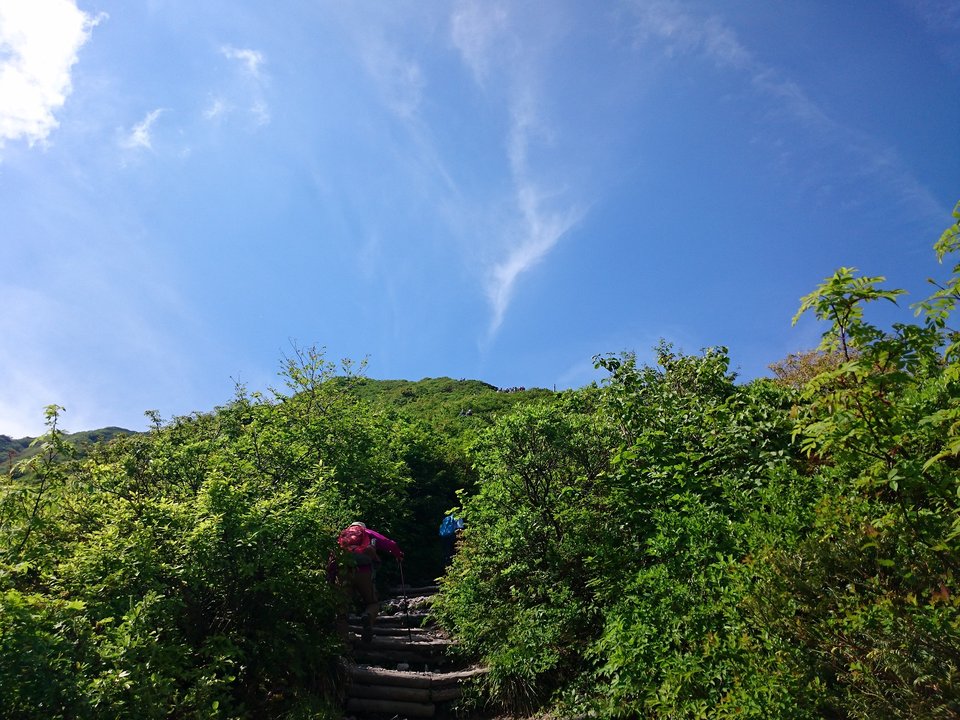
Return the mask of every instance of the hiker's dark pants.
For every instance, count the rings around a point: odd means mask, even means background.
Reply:
[[[362,572],[358,570],[354,570],[352,575],[351,582],[353,590],[361,599],[365,606],[365,611],[369,618],[369,622],[373,622],[378,613],[379,605],[372,572]]]

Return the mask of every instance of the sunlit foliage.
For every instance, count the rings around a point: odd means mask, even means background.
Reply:
[[[738,383],[722,346],[687,355],[661,342],[653,365],[640,365],[632,354],[597,357],[606,381],[577,391],[500,393],[481,383],[446,379],[377,385],[360,377],[352,364],[332,365],[315,348],[296,348],[283,364],[283,388],[263,394],[238,387],[233,401],[212,411],[164,421],[153,412],[153,429],[78,452],[59,427],[61,408],[48,408],[48,432],[6,477],[0,490],[0,694],[6,716],[30,718],[205,717],[338,717],[336,661],[344,651],[334,627],[345,601],[324,576],[337,528],[360,517],[407,547],[410,574],[425,582],[440,572],[438,521],[452,506],[467,523],[434,609],[465,658],[489,666],[472,701],[510,712],[622,718],[951,718],[960,714],[960,346],[950,323],[960,292],[960,263],[908,320],[884,328],[870,321],[873,303],[898,304],[902,291],[883,287],[884,280],[843,267],[800,301],[825,329],[821,346],[775,365],[777,378]],[[941,261],[959,250],[960,206],[934,250]],[[394,568],[384,567],[384,582],[398,579]]]

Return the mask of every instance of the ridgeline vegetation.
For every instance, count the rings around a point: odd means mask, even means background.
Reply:
[[[325,576],[338,529],[358,518],[395,538],[405,550],[408,582],[441,582],[433,614],[457,642],[456,651],[489,667],[462,712],[616,718],[950,718],[960,716],[960,337],[949,323],[960,293],[960,264],[949,278],[901,322],[883,328],[869,322],[872,304],[899,300],[883,279],[841,268],[801,301],[800,312],[814,314],[825,327],[821,347],[775,364],[771,378],[738,383],[722,346],[689,356],[661,343],[652,367],[627,354],[596,357],[607,379],[579,390],[502,392],[484,383],[443,378],[413,382],[368,380],[349,363],[334,365],[316,348],[296,348],[280,370],[284,385],[263,394],[238,386],[233,400],[214,410],[166,420],[151,412],[152,429],[77,448],[59,428],[61,409],[52,405],[34,455],[16,457],[0,489],[0,690],[5,718],[340,718],[338,662],[345,651],[334,626],[345,600]],[[444,575],[436,528],[453,507],[466,524],[456,556]],[[935,247],[937,259],[956,258],[960,245],[960,208]],[[385,564],[381,583],[397,582],[397,569]]]
[[[41,451],[42,442],[36,442],[39,438],[25,437],[15,439],[6,435],[0,435],[0,472],[9,473],[13,472],[15,463],[21,464],[17,473],[22,473],[26,467],[24,461]],[[120,434],[130,434],[131,431],[118,427],[112,426],[90,431],[84,431],[73,433],[62,433],[61,439],[81,453],[94,444],[105,442]]]

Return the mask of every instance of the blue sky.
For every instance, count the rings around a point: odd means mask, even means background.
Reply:
[[[960,195],[960,6],[954,0],[720,1],[499,2],[495,0],[263,3],[172,0],[0,0],[0,289],[6,325],[0,343],[0,434],[39,435],[45,404],[65,405],[64,425],[73,431],[115,424],[141,430],[148,408],[166,417],[211,409],[230,400],[235,380],[257,390],[280,384],[275,372],[293,344],[326,346],[328,358],[369,358],[367,374],[374,378],[473,377],[501,386],[579,387],[597,378],[593,355],[634,349],[643,360],[661,337],[687,352],[722,343],[743,379],[766,375],[768,363],[817,343],[819,329],[811,320],[790,326],[800,298],[840,265],[855,266],[912,292],[903,307],[927,294],[926,277],[940,273],[931,249]]]

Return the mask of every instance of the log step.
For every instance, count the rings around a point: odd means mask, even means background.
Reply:
[[[408,717],[430,717],[424,705],[449,703],[460,698],[462,682],[479,676],[487,672],[487,668],[477,667],[462,671],[441,673],[397,671],[351,665],[346,668],[350,678],[348,710],[371,713],[394,712],[396,716],[405,711]],[[384,703],[410,703],[421,707],[401,709],[399,705],[390,705],[394,710],[384,710],[389,706]],[[353,704],[353,700],[364,701]]]
[[[354,649],[354,657],[359,662],[384,666],[395,666],[402,663],[414,666],[441,666],[453,664],[454,660],[440,653],[434,654],[409,650],[373,650],[361,645]]]
[[[369,649],[385,651],[395,650],[399,651],[412,650],[428,654],[443,653],[453,644],[451,640],[428,637],[423,637],[411,639],[405,637],[375,636],[369,643],[363,643],[359,636],[354,636],[350,639],[356,644],[359,643]]]
[[[458,686],[431,688],[411,688],[382,685],[353,685],[350,689],[350,697],[357,698],[383,700],[395,700],[404,702],[431,703],[451,702],[460,698],[461,690]]]
[[[410,612],[409,614],[405,613],[395,613],[397,614],[384,613],[378,614],[374,625],[395,627],[400,626],[405,627],[408,623],[411,628],[423,627],[424,623],[428,623],[430,615],[426,612]],[[361,625],[362,621],[359,615],[351,615],[348,619],[351,624]]]
[[[441,713],[446,718],[447,706],[461,697],[461,684],[486,672],[485,668],[451,671],[450,667],[458,667],[461,660],[448,655],[448,650],[454,643],[440,630],[434,627],[430,615],[430,609],[437,586],[406,587],[394,589],[398,596],[383,602],[373,628],[373,638],[369,643],[362,642],[363,627],[360,616],[349,617],[349,644],[353,661],[345,660],[343,666],[348,679],[345,711],[360,718],[431,718]],[[424,671],[386,669],[392,667],[415,667]]]
[[[383,700],[360,698],[349,698],[346,704],[347,712],[363,713],[375,715],[387,715],[397,717],[433,717],[437,711],[434,703],[416,703],[392,700]]]
[[[390,588],[390,593],[396,597],[408,596],[407,597],[419,595],[429,595],[436,594],[439,590],[439,585],[428,585],[426,586],[415,587],[407,586],[397,586]]]
[[[399,687],[424,688],[445,688],[458,685],[460,682],[478,677],[488,672],[487,668],[480,666],[458,671],[442,672],[421,672],[401,671],[350,664],[345,666],[346,672],[353,683],[372,685],[387,685]]]
[[[400,626],[382,626],[378,623],[373,626],[373,632],[374,636],[398,637],[411,638],[434,638],[438,637],[437,631],[429,628],[415,627],[408,628]],[[350,631],[358,635],[362,633],[363,626],[359,624],[352,624],[348,626]]]

